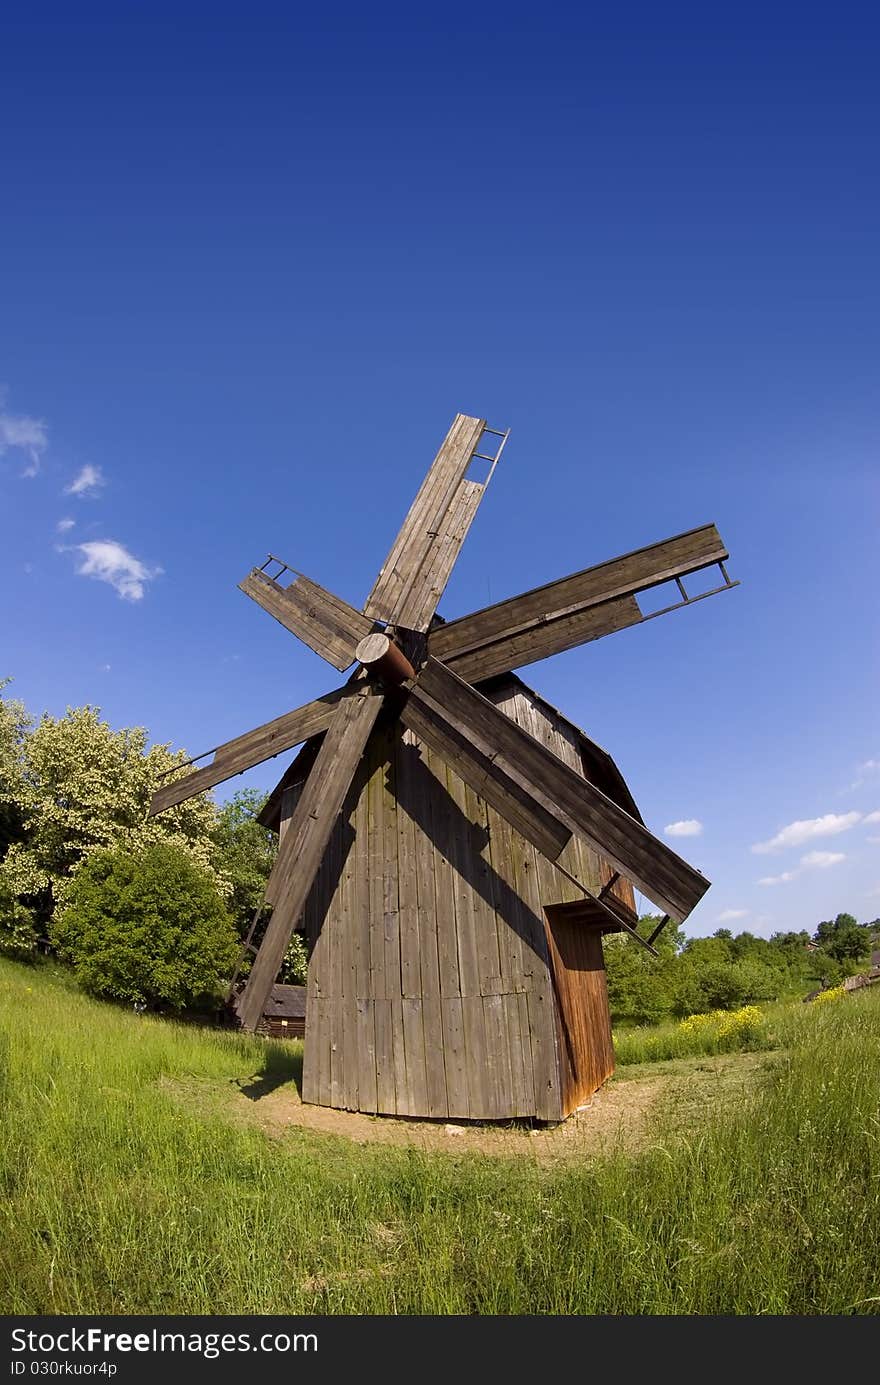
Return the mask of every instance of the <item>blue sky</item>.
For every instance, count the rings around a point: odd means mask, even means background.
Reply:
[[[730,546],[738,590],[537,665],[524,676],[616,756],[653,830],[696,821],[699,834],[668,839],[715,882],[689,929],[810,927],[842,908],[869,920],[880,913],[880,775],[876,594],[880,326],[877,29],[866,13],[741,6],[729,17],[687,7],[615,7],[613,28],[604,7],[336,7],[323,18],[292,5],[149,5],[11,6],[0,47],[0,385],[0,486],[6,595],[2,668],[34,711],[95,702],[115,726],[139,724],[195,754],[335,686],[335,673],[235,589],[240,577],[270,550],[360,605],[455,410],[513,432],[440,609],[449,617],[710,520]],[[226,788],[272,784],[285,762],[274,761]]]

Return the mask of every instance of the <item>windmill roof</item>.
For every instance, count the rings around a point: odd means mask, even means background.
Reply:
[[[486,696],[512,685],[522,690],[537,704],[556,716],[577,736],[591,782],[639,822],[643,820],[624,777],[611,755],[546,699],[512,672],[494,676],[474,686]],[[301,758],[306,747],[303,747],[272,791],[258,819],[261,825],[278,832],[280,818],[282,794],[286,788],[302,779]]]

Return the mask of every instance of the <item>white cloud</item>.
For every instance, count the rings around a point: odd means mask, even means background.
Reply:
[[[795,821],[783,828],[772,838],[767,841],[754,844],[751,849],[754,853],[765,854],[779,851],[787,847],[799,846],[815,838],[835,835],[848,830],[862,820],[862,813],[853,811],[845,814],[829,814],[813,819]]]
[[[880,759],[873,758],[869,758],[857,766],[857,777],[850,785],[850,789],[855,789],[861,786],[869,776],[880,773]]]
[[[873,811],[865,816],[863,820],[865,824],[875,824],[880,823],[880,811]]]
[[[845,854],[825,851],[814,851],[801,856],[801,866],[808,868],[828,868],[846,859]]]
[[[701,835],[703,831],[703,825],[699,820],[693,819],[681,820],[665,825],[664,834],[673,837],[692,837]]]
[[[817,869],[826,869],[842,862],[846,858],[845,853],[821,851],[813,851],[807,853],[800,858],[799,867],[782,873],[776,876],[769,876],[760,878],[757,883],[763,886],[773,886],[795,880],[804,870]]]
[[[0,455],[4,454],[8,449],[15,448],[21,451],[27,460],[22,475],[26,477],[34,477],[39,472],[42,456],[48,445],[47,425],[42,421],[26,415],[15,416],[3,411],[0,415]]]
[[[74,527],[76,522],[73,518],[66,517],[59,520],[56,525],[56,532],[63,533],[67,532]]]
[[[731,908],[723,911],[716,917],[719,923],[736,920],[747,916],[749,911],[745,909],[739,909]]]
[[[106,483],[100,468],[87,463],[79,472],[71,484],[65,487],[65,493],[74,495],[80,498],[88,498],[96,496],[100,490]]]
[[[130,601],[139,601],[143,598],[145,585],[162,571],[158,568],[151,568],[133,555],[121,544],[111,539],[85,542],[76,546],[76,551],[82,555],[77,571],[78,575],[96,578],[113,586],[121,598]]]

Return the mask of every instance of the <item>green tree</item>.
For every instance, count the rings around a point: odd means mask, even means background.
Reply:
[[[179,766],[186,752],[171,753],[166,745],[147,746],[147,734],[141,727],[115,731],[103,720],[97,707],[70,708],[61,719],[44,715],[33,729],[26,729],[21,736],[19,773],[10,796],[23,826],[0,860],[0,879],[13,895],[36,909],[39,918],[46,922],[57,904],[63,904],[72,877],[93,851],[121,844],[134,851],[150,843],[173,842],[212,875],[221,891],[229,886],[216,864],[217,851],[211,834],[216,818],[216,806],[203,796],[193,798],[151,819],[147,815],[150,801],[165,772]]]
[[[826,920],[819,923],[815,936],[815,941],[820,951],[846,969],[868,959],[871,949],[871,928],[859,925],[855,917],[848,913],[839,913],[834,920]]]
[[[218,866],[231,883],[229,904],[239,936],[243,938],[249,931],[255,911],[261,906],[266,885],[277,854],[278,839],[276,834],[259,823],[258,818],[269,796],[256,790],[243,790],[220,808],[213,835],[218,851]],[[290,984],[306,984],[308,957],[303,935],[295,932],[291,937],[279,974],[279,981]],[[259,920],[253,943],[258,947],[271,915],[271,909],[267,908]]]
[[[219,999],[223,983],[229,976],[239,948],[232,921],[212,876],[183,847],[172,842],[143,843],[134,852],[127,846],[92,851],[71,881],[64,906],[52,925],[51,936],[62,957],[70,962],[81,985],[93,994],[125,1001],[180,1009]]]
[[[0,878],[0,954],[22,960],[29,960],[35,955],[38,936],[38,932],[33,912],[16,897]]]
[[[212,834],[217,850],[216,863],[230,884],[229,906],[239,931],[246,934],[256,910],[261,904],[266,884],[276,857],[278,840],[276,834],[259,824],[258,817],[269,795],[252,789],[239,792],[219,809]]]
[[[308,960],[308,954],[305,942],[301,933],[294,932],[292,936],[283,960],[279,978],[282,983],[305,985],[307,980]]]
[[[22,841],[24,836],[23,788],[24,784],[24,746],[32,721],[23,702],[2,695],[11,680],[7,678],[0,680],[0,862],[13,843]]]
[[[603,945],[610,1006],[613,1020],[631,1023],[655,1023],[671,1012],[672,1003],[671,981],[677,950],[683,940],[682,929],[670,923],[657,938],[654,945],[661,956],[654,958],[634,940],[623,933],[606,935]],[[642,936],[649,937],[660,920],[660,916],[648,915],[639,920],[638,929]]]

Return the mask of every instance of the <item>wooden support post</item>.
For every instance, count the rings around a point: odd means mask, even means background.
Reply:
[[[669,922],[670,919],[668,914],[664,914],[660,921],[650,935],[648,941],[652,945]]]

